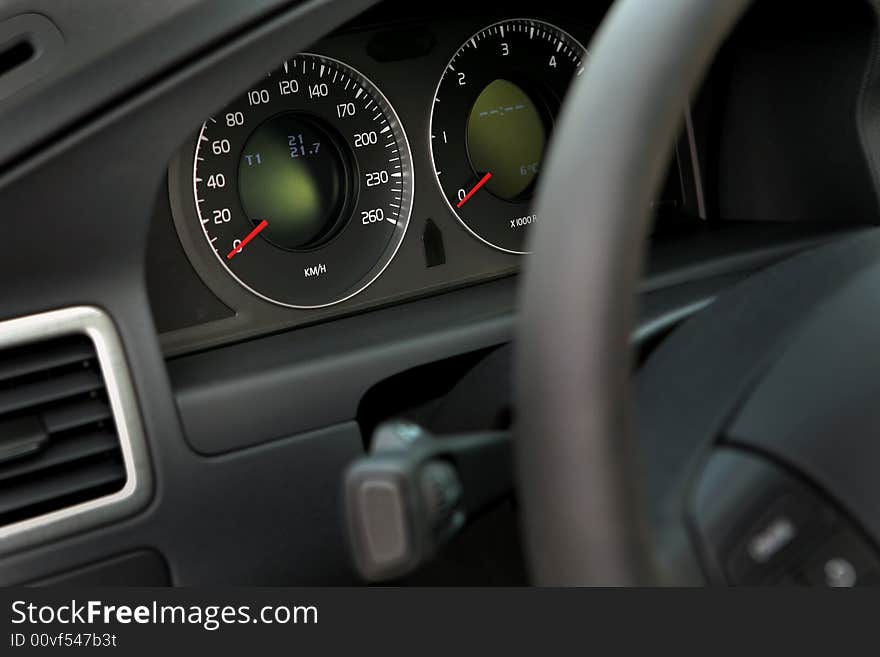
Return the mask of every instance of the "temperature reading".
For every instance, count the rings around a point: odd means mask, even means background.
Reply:
[[[321,147],[321,142],[312,142],[309,144],[305,143],[302,134],[288,135],[288,145],[291,158],[297,158],[318,155]]]

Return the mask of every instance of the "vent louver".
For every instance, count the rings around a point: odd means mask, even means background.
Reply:
[[[152,483],[143,431],[124,354],[113,324],[103,311],[89,307],[76,307],[0,322],[0,553],[9,552],[123,517],[147,502]]]
[[[85,335],[72,335],[46,341],[0,350],[0,525],[6,525],[118,491],[125,483],[126,473],[104,381],[93,342]]]

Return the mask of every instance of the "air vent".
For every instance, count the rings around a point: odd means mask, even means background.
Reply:
[[[86,335],[76,335],[0,351],[0,525],[5,525],[118,491],[124,486],[126,476],[120,446],[94,345]]]
[[[0,550],[52,537],[120,515],[146,499],[145,486],[149,473],[141,428],[134,406],[134,397],[118,338],[107,316],[93,308],[74,308],[0,323]]]

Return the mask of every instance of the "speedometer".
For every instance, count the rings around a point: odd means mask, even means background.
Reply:
[[[246,289],[270,302],[297,308],[316,308],[340,302],[363,290],[385,270],[402,242],[410,217],[414,186],[410,151],[404,129],[388,101],[370,81],[346,64],[321,55],[301,54],[281,66],[201,127],[193,165],[193,184],[197,213],[205,237],[223,268]]]
[[[571,81],[585,70],[586,49],[573,37],[557,27],[538,20],[512,19],[493,24],[476,33],[463,44],[448,63],[436,91],[431,114],[430,141],[435,172],[443,195],[449,207],[468,231],[487,244],[511,253],[523,253],[526,230],[530,224],[540,219],[531,211],[531,199],[556,115]]]

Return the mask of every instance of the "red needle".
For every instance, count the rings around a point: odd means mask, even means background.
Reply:
[[[492,176],[491,172],[487,172],[481,179],[457,204],[457,208],[461,208],[474,194],[490,180]]]
[[[268,222],[266,220],[262,220],[245,238],[241,240],[240,244],[229,252],[226,257],[228,260],[233,258],[237,254],[241,252],[243,248],[259,234],[263,230],[268,226]]]

